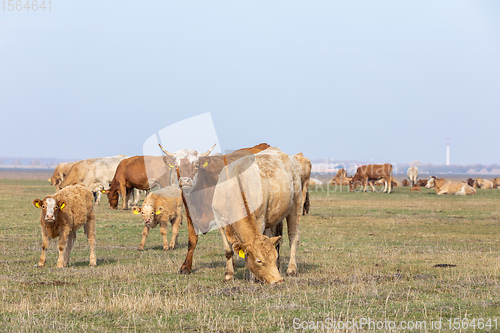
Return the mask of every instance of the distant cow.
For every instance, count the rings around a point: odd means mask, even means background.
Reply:
[[[48,248],[50,239],[59,237],[58,244],[59,256],[56,267],[61,268],[68,265],[70,255],[76,236],[76,231],[83,225],[91,249],[89,266],[96,266],[95,245],[95,217],[93,207],[93,196],[91,191],[86,187],[79,185],[65,187],[65,188],[50,196],[45,197],[43,200],[36,199],[32,202],[36,207],[42,209],[40,220],[42,239],[42,253],[39,261],[38,266],[44,266],[46,261],[46,249]]]
[[[418,176],[418,168],[416,167],[409,167],[407,171],[407,176],[409,180],[412,187],[413,187],[414,184],[416,184]]]
[[[159,223],[160,227],[160,232],[163,238],[163,250],[175,249],[177,243],[177,239],[182,219],[182,206],[183,206],[180,188],[176,185],[173,185],[151,193],[147,196],[141,208],[136,206],[132,207],[133,214],[137,214],[141,213],[144,223],[144,228],[142,234],[142,239],[138,250],[143,250],[145,245],[146,239],[149,233],[150,228],[155,228]],[[167,228],[169,221],[172,226],[172,237],[169,245],[167,238]]]
[[[257,279],[271,284],[283,282],[277,264],[279,254],[274,247],[281,241],[281,236],[276,236],[276,227],[280,226],[285,217],[287,221],[290,248],[290,258],[286,275],[297,275],[296,254],[299,243],[299,223],[302,207],[301,171],[300,166],[296,159],[284,153],[277,148],[269,148],[259,153],[242,158],[224,168],[221,173],[215,190],[212,204],[217,224],[224,227],[227,238],[225,245],[227,262],[224,281],[231,280],[234,275],[234,266],[232,260],[233,250],[245,258],[246,265],[250,271]]]
[[[335,177],[334,177],[330,180],[330,184],[333,185],[341,185],[339,186],[345,185],[349,185],[349,184],[352,179],[352,177],[348,177],[345,169],[343,168],[339,170],[338,170]]]
[[[470,186],[476,188],[477,188],[477,184],[474,179],[470,178],[468,178],[465,182]]]
[[[311,168],[311,163],[308,158],[304,157],[302,153],[300,153],[293,155],[299,163],[301,167],[302,194],[302,203],[303,207],[302,211],[302,215],[305,215],[309,213],[310,204],[310,200],[308,190],[310,180]]]
[[[500,189],[500,178],[495,178],[492,180],[494,187],[494,188],[499,189]]]
[[[425,179],[421,179],[417,181],[417,185],[420,187],[425,187],[427,184],[427,180]]]
[[[493,189],[494,187],[494,183],[491,181],[486,179],[478,178],[475,181],[477,185],[478,188],[483,189]]]
[[[66,163],[61,163],[57,165],[54,171],[52,177],[48,180],[51,182],[51,186],[56,186],[60,184],[69,172],[71,168],[76,162],[64,162]]]
[[[163,162],[163,157],[159,156],[133,156],[120,162],[116,170],[116,172],[111,182],[109,190],[106,192],[111,209],[117,209],[118,205],[119,193],[122,197],[122,209],[128,209],[128,202],[133,189],[148,190],[156,184],[160,184],[160,187],[165,187],[171,185],[175,179],[175,175]]]
[[[459,181],[454,181],[442,178],[431,177],[427,182],[426,188],[434,188],[438,195],[448,194],[461,195],[471,195],[476,194],[476,190],[472,187],[463,182]]]
[[[406,179],[405,179],[401,182],[403,187],[406,187],[410,185],[410,182]]]
[[[356,174],[354,176],[350,182],[350,190],[353,191],[355,190],[358,184],[364,185],[364,192],[366,192],[366,187],[369,182],[373,192],[375,191],[373,184],[369,181],[383,179],[385,183],[384,192],[390,193],[392,189],[392,165],[390,164],[376,165],[372,164],[358,167]]]

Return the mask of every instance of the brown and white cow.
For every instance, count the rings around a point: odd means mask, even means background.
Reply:
[[[418,176],[418,168],[416,167],[409,167],[407,171],[407,176],[409,180],[412,187],[416,184]]]
[[[141,207],[134,206],[131,211],[135,214],[142,214],[144,225],[141,242],[139,246],[139,250],[144,250],[145,242],[151,228],[155,228],[159,223],[160,232],[163,238],[163,250],[174,249],[177,244],[177,240],[180,227],[182,220],[182,206],[183,206],[180,188],[176,185],[172,185],[148,194]],[[172,225],[172,237],[169,245],[167,238],[167,227],[169,223]]]
[[[283,218],[287,220],[290,248],[290,258],[286,275],[297,275],[296,253],[299,243],[299,222],[302,206],[301,172],[300,165],[295,158],[284,153],[274,146],[252,156],[246,156],[229,165],[222,170],[214,195],[212,204],[217,224],[224,229],[227,239],[225,246],[227,263],[224,281],[230,280],[234,277],[233,250],[240,254],[245,259],[246,265],[252,274],[261,281],[272,284],[284,282],[279,272],[279,254],[274,247],[281,241],[281,236],[275,234],[277,228],[283,223]]]
[[[76,232],[82,225],[87,236],[90,248],[90,266],[96,266],[95,245],[95,216],[93,208],[93,196],[91,191],[83,185],[75,185],[64,188],[53,195],[45,197],[43,200],[36,199],[32,202],[36,207],[42,209],[40,220],[42,239],[42,253],[39,261],[38,266],[44,266],[46,261],[46,249],[48,248],[50,240],[59,237],[58,242],[59,257],[57,263],[57,267],[61,268],[68,265],[70,255],[76,236]]]
[[[186,214],[189,238],[187,255],[184,262],[179,271],[182,274],[189,274],[191,271],[194,253],[198,240],[198,234],[208,232],[216,226],[212,208],[212,198],[219,175],[225,165],[232,163],[242,157],[259,152],[270,147],[265,142],[250,148],[242,148],[230,154],[224,155],[208,156],[214,147],[202,155],[195,151],[188,149],[182,150],[174,154],[170,153],[160,146],[165,155],[164,162],[169,168],[176,171],[182,191],[182,196]],[[224,241],[225,235],[222,229],[221,233]]]
[[[375,190],[371,181],[374,181],[382,179],[384,180],[385,186],[383,192],[391,193],[392,187],[392,169],[393,169],[391,164],[387,164],[379,165],[371,164],[358,167],[357,171],[350,182],[350,192],[354,191],[359,184],[364,185],[364,192],[366,192],[366,188],[368,183],[369,183],[374,193]]]
[[[300,163],[301,169],[302,193],[302,215],[305,215],[309,213],[310,204],[310,200],[308,190],[310,180],[311,168],[311,162],[308,158],[304,157],[302,153],[294,154],[295,159]]]
[[[475,181],[476,185],[477,183],[477,188],[484,189],[493,189],[494,187],[494,183],[491,181],[486,179],[478,178]]]
[[[429,189],[434,188],[438,195],[450,194],[459,195],[471,195],[476,194],[476,190],[472,187],[465,183],[460,181],[456,181],[440,178],[431,177],[429,178],[425,187]]]
[[[76,162],[65,162],[63,163],[59,163],[56,167],[51,178],[48,180],[51,182],[51,186],[56,186],[60,184],[64,179],[69,172],[71,168]]]
[[[343,168],[339,170],[338,170],[335,177],[334,177],[330,180],[330,184],[333,185],[341,185],[339,186],[345,185],[349,185],[349,184],[352,179],[352,177],[348,177],[345,169]]]
[[[134,156],[121,161],[118,165],[114,176],[111,182],[109,190],[106,192],[111,209],[117,209],[120,193],[122,197],[122,209],[128,209],[128,202],[133,189],[148,190],[157,183],[162,187],[170,186],[175,181],[175,174],[168,168],[166,168],[163,162],[163,157],[159,156]]]

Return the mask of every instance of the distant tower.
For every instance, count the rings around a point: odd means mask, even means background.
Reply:
[[[446,145],[446,165],[449,166],[450,164],[450,138],[447,138]]]

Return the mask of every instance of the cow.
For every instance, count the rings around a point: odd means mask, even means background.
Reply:
[[[442,178],[431,177],[429,178],[425,187],[429,189],[434,188],[438,195],[450,194],[459,195],[472,195],[476,194],[476,190],[472,187],[465,183],[460,181],[454,181]]]
[[[355,190],[358,184],[360,183],[364,185],[364,192],[366,192],[366,187],[369,182],[373,192],[375,191],[373,185],[370,181],[376,180],[383,179],[385,183],[384,192],[390,193],[392,188],[392,165],[388,164],[378,165],[372,164],[358,167],[357,172],[349,183],[351,192]]]
[[[302,215],[305,215],[309,213],[310,204],[310,200],[308,190],[310,180],[311,168],[311,163],[308,158],[304,157],[302,153],[294,154],[295,159],[300,163],[301,167],[302,194],[302,204],[303,208],[302,211]]]
[[[413,186],[410,190],[412,192],[421,192],[421,190],[419,186],[417,185]]]
[[[60,163],[56,166],[52,176],[49,180],[51,182],[51,186],[56,186],[60,184],[69,172],[71,168],[76,162],[63,162],[65,163]]]
[[[494,187],[494,185],[492,181],[486,179],[478,178],[477,178],[475,182],[476,182],[477,186],[477,188],[484,189],[493,189]]]
[[[403,187],[406,187],[410,185],[410,182],[406,179],[404,179],[401,183]]]
[[[417,185],[420,187],[425,187],[427,184],[427,180],[425,179],[421,179],[417,181]]]
[[[227,240],[224,244],[227,262],[224,282],[234,278],[233,252],[239,253],[245,260],[246,265],[255,278],[261,281],[271,284],[280,283],[284,281],[279,271],[279,254],[274,247],[281,241],[281,235],[276,235],[276,231],[286,218],[287,222],[290,247],[290,258],[286,275],[297,275],[296,253],[299,243],[299,221],[302,209],[301,169],[299,164],[295,158],[284,153],[277,148],[272,147],[252,156],[247,156],[236,161],[224,168],[221,173],[214,194],[212,205],[217,224],[224,229]]]
[[[341,185],[339,186],[345,185],[349,185],[349,183],[352,179],[352,177],[348,177],[345,169],[343,168],[339,170],[338,170],[335,177],[334,177],[330,180],[330,184],[333,185]]]
[[[477,184],[474,179],[470,178],[468,178],[465,182],[470,186],[476,188],[477,188]]]
[[[500,178],[496,177],[498,178],[494,178],[492,181],[494,186],[494,188],[499,189],[500,189]]]
[[[89,264],[91,266],[96,266],[95,243],[95,216],[93,208],[93,196],[91,191],[83,185],[72,185],[64,188],[53,195],[45,197],[43,200],[37,199],[33,200],[34,207],[42,209],[40,219],[42,239],[42,253],[38,265],[40,267],[44,267],[46,260],[46,249],[48,248],[50,240],[59,237],[58,242],[59,257],[57,263],[57,268],[62,268],[68,265],[70,255],[76,236],[76,231],[83,225],[89,244],[91,250]]]
[[[176,247],[179,230],[182,222],[182,206],[183,206],[180,188],[176,185],[172,185],[156,191],[149,193],[143,203],[142,207],[133,206],[131,211],[135,214],[142,214],[144,225],[141,242],[139,246],[139,250],[144,250],[146,239],[149,233],[150,228],[155,228],[159,223],[160,227],[160,232],[163,238],[163,250],[173,249]],[[169,245],[167,238],[167,228],[169,221],[172,226],[172,237]]]
[[[170,169],[166,168],[162,156],[134,156],[122,160],[118,165],[115,173],[110,185],[109,190],[105,191],[107,195],[109,203],[111,209],[117,209],[120,193],[122,197],[122,210],[128,209],[128,202],[133,189],[148,190],[156,184],[162,187],[169,186],[175,182],[175,175]]]
[[[409,167],[407,171],[407,176],[409,180],[412,187],[416,184],[418,176],[418,168],[416,167]]]
[[[189,274],[191,271],[194,253],[198,240],[198,233],[206,233],[214,227],[216,227],[212,209],[212,202],[213,194],[220,173],[226,164],[232,163],[242,157],[262,151],[270,147],[265,142],[250,148],[242,148],[230,154],[225,155],[209,156],[215,145],[206,152],[201,154],[199,152],[189,149],[181,150],[172,154],[159,145],[164,154],[164,162],[169,168],[177,173],[179,184],[182,190],[182,197],[186,212],[189,239],[188,244],[188,251],[184,262],[179,271],[182,274]],[[224,241],[225,237],[222,229],[220,231]]]

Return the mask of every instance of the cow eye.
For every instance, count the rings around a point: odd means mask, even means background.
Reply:
[[[263,263],[260,259],[256,259],[256,263],[260,265],[264,264]]]
[[[42,205],[42,208],[45,209],[46,208],[45,205]]]

